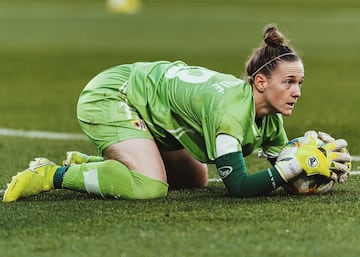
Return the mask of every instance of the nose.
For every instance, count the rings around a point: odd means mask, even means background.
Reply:
[[[294,89],[292,96],[298,98],[301,96],[301,85],[297,85],[299,86],[295,86]]]

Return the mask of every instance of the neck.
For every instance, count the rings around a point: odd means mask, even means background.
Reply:
[[[271,113],[271,112],[268,105],[263,96],[263,94],[262,94],[256,90],[253,89],[253,94],[255,107],[256,119],[262,118],[264,116]]]

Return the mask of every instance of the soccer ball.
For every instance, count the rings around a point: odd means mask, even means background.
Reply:
[[[334,181],[324,176],[320,175],[315,175],[307,176],[304,170],[302,173],[286,183],[283,187],[288,194],[299,195],[324,194],[330,191],[334,187],[335,183]],[[291,152],[295,150],[300,146],[301,137],[290,140],[283,150]],[[319,148],[325,143],[321,140],[316,138],[316,142]]]
[[[293,179],[283,186],[283,187],[287,193],[295,195],[303,195],[320,194],[324,194],[328,192],[334,187],[335,183],[334,181],[324,176],[320,175],[316,175],[308,176],[304,171],[303,173]]]

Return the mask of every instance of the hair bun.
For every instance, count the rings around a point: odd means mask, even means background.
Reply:
[[[263,37],[266,44],[267,45],[272,47],[276,47],[281,45],[284,43],[284,39],[283,35],[279,32],[275,26],[267,26],[265,29]]]

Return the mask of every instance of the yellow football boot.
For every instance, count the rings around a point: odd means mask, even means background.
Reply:
[[[3,200],[5,202],[12,202],[17,200],[20,198],[36,195],[43,191],[47,191],[54,188],[53,182],[53,178],[56,171],[59,166],[52,162],[44,158],[35,158],[35,160],[29,163],[29,168],[23,171],[12,177],[12,181],[7,185],[7,188],[4,193]]]
[[[63,160],[63,164],[64,166],[68,166],[72,164],[79,164],[91,162],[99,162],[104,161],[104,158],[100,156],[93,156],[89,155],[76,151],[69,151],[66,153],[67,157],[66,160]]]

